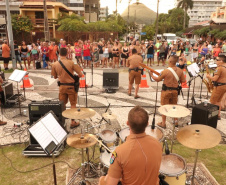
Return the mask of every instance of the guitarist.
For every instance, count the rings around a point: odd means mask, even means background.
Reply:
[[[169,67],[163,71],[162,72],[159,77],[155,77],[152,72],[151,74],[150,72],[151,77],[157,82],[164,80],[161,93],[161,105],[173,104],[177,104],[178,98],[178,88],[179,86],[178,81],[182,82],[181,83],[186,81],[185,76],[184,78],[183,72],[180,68],[176,67],[176,62],[178,61],[178,57],[174,55],[169,58]],[[162,122],[157,124],[159,126],[165,129],[166,127],[166,116],[162,115]],[[178,126],[177,120],[176,121],[176,125],[174,126]]]
[[[58,78],[60,87],[59,88],[59,100],[63,101],[65,106],[67,105],[68,99],[69,99],[71,106],[71,108],[76,108],[77,98],[77,93],[75,90],[74,84],[75,80],[66,72],[62,66],[59,61],[58,61],[54,63],[52,67],[51,75],[56,79]],[[77,65],[75,65],[73,61],[66,58],[67,54],[67,49],[65,48],[60,48],[60,59],[62,63],[73,76],[75,71],[79,77],[82,77],[83,74],[80,67]],[[71,129],[79,126],[79,123],[75,122],[72,118],[70,127]]]

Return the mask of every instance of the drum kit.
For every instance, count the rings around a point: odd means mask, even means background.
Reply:
[[[176,105],[164,105],[158,109],[160,113],[166,116],[173,118],[173,132],[171,140],[171,154],[167,153],[162,156],[162,160],[160,168],[160,174],[164,176],[166,182],[170,185],[194,184],[195,175],[198,156],[200,150],[214,147],[220,142],[221,136],[219,132],[215,129],[211,127],[203,125],[189,125],[182,128],[177,132],[177,139],[181,144],[185,146],[196,150],[196,155],[193,172],[192,176],[186,182],[186,173],[187,167],[185,160],[180,156],[176,154],[172,153],[173,144],[174,140],[175,124],[175,118],[185,117],[189,115],[190,111],[186,108],[182,106]],[[101,170],[99,175],[106,175],[110,165],[111,154],[115,149],[119,145],[125,142],[127,137],[130,133],[130,128],[124,128],[119,132],[115,132],[110,129],[105,129],[101,131],[96,135],[85,133],[76,134],[72,135],[67,138],[67,144],[74,148],[81,149],[82,155],[82,162],[81,166],[78,170],[73,176],[68,184],[72,184],[78,174],[81,173],[82,180],[78,183],[84,185],[91,184],[86,178],[93,174],[98,175],[97,169],[93,163],[89,159],[89,152],[87,152],[87,162],[85,162],[84,149],[94,146],[98,143],[101,145],[100,152],[100,166]],[[90,118],[94,116],[96,112],[94,110],[87,108],[80,108],[78,109],[75,108],[66,110],[62,113],[64,117],[72,119],[85,119]],[[147,135],[149,135],[155,138],[160,142],[164,142],[164,134],[163,129],[157,126],[153,130],[153,126],[148,126],[145,131]],[[102,115],[105,119],[112,120],[117,118],[117,116],[111,113],[106,112]],[[103,147],[106,150],[102,150]]]

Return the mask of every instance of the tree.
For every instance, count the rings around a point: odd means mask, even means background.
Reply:
[[[26,34],[30,34],[30,32],[31,32],[33,28],[33,24],[30,18],[26,16],[23,16],[23,17],[20,15],[15,14],[13,15],[12,16],[12,28],[15,35],[22,35],[22,39],[24,40],[24,35]]]
[[[141,39],[146,39],[150,40],[153,39],[153,38],[155,34],[155,26],[153,25],[147,25],[149,26],[144,26],[142,30],[142,32],[146,32],[146,35],[141,37],[143,38]]]
[[[180,0],[178,4],[177,8],[181,8],[184,9],[184,20],[183,29],[187,28],[186,27],[186,17],[187,11],[188,9],[192,9],[193,8],[193,4],[194,4],[193,0]]]

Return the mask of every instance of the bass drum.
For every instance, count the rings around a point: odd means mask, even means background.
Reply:
[[[102,170],[101,169],[103,175],[106,175],[110,166],[110,159],[112,155],[112,154],[107,152],[107,150],[104,151],[104,152],[100,154],[100,161],[102,165],[103,165]],[[113,147],[109,150],[112,152],[114,151],[116,147]]]
[[[186,170],[187,168],[185,160],[180,156],[176,154],[171,154],[167,155],[163,155],[162,157],[162,160],[160,168],[160,174],[164,175],[165,177],[164,181],[165,180],[169,185],[185,185],[186,181]]]
[[[151,126],[147,126],[145,131],[147,135],[149,135],[155,138],[159,141],[162,142],[164,138],[163,130],[160,127],[156,126],[155,127],[154,131],[152,128],[151,130]],[[124,128],[126,129],[122,129],[119,133],[119,136],[121,140],[122,144],[123,143],[126,141],[126,137],[130,134],[130,129],[128,128]]]

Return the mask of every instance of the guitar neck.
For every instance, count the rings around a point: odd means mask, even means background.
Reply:
[[[149,70],[153,73],[159,76],[160,74],[160,73],[151,68],[146,65],[142,63],[140,63],[140,66]]]

